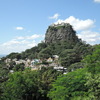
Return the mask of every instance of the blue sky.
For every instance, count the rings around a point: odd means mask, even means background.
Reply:
[[[76,31],[77,32],[77,36],[88,43],[93,44],[99,44],[100,42],[100,16],[99,12],[100,8],[100,0],[0,0],[0,45],[0,54],[8,54],[12,52],[20,52],[32,47],[36,45],[43,40],[44,40],[44,36],[49,25],[50,25],[53,23],[57,24],[58,23],[64,22],[66,23],[70,23]]]

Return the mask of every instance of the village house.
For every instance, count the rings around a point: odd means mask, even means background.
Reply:
[[[47,59],[47,62],[53,62],[53,59],[51,57]]]
[[[59,56],[57,55],[53,55],[53,56],[47,59],[46,62],[50,63],[47,65],[48,64],[43,64],[43,61],[39,59],[35,59],[31,60],[26,58],[25,60],[21,59],[17,60],[16,58],[11,60],[12,59],[7,58],[5,61],[5,64],[6,62],[7,66],[11,66],[8,64],[12,61],[16,63],[16,65],[19,64],[24,63],[25,64],[25,68],[30,67],[32,71],[33,70],[41,70],[42,67],[45,67],[54,66],[54,70],[55,69],[58,71],[63,71],[67,70],[67,69],[61,66],[60,67],[59,60],[58,62]]]
[[[17,61],[17,58],[13,59],[11,60],[13,61]]]
[[[59,56],[57,55],[53,55],[53,58],[56,60],[60,59],[59,58]]]
[[[58,66],[53,68],[57,70],[57,71],[61,71],[66,72],[67,68],[65,68],[61,66]]]
[[[31,60],[30,59],[26,59],[25,63],[25,67],[29,67],[31,64]]]
[[[24,65],[26,61],[21,59],[17,61],[14,62],[17,64],[19,64],[24,63]]]
[[[5,61],[5,63],[10,63],[11,61],[11,59],[7,58]]]

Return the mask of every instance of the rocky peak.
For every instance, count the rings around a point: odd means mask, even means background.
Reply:
[[[62,40],[70,42],[74,42],[74,43],[79,41],[78,36],[77,38],[76,33],[73,29],[72,26],[68,23],[63,23],[59,24],[53,24],[49,26],[46,32],[45,37],[45,43],[49,43],[47,44],[58,42],[56,41],[61,41]]]

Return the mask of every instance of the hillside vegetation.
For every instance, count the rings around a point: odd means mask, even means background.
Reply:
[[[58,25],[49,26],[46,32],[45,41],[45,42],[40,43],[36,46],[21,53],[12,53],[4,57],[0,60],[0,100],[99,100],[100,98],[100,49],[100,45],[96,45],[92,46],[79,39],[76,35],[76,32],[75,32],[70,24],[63,24],[56,26]],[[59,56],[59,58],[57,61],[57,63],[67,69],[66,75],[65,73],[64,75],[62,71],[57,71],[57,70],[53,68],[56,66],[49,66],[49,64],[45,67],[43,67],[39,70],[31,70],[31,68],[25,68],[24,64],[17,64],[16,66],[15,62],[10,62],[10,67],[5,63],[5,59],[7,59],[7,58],[20,60],[21,59],[25,60],[26,59],[39,59],[44,62],[45,62],[46,65],[46,59],[54,57],[52,56],[55,55]],[[10,71],[13,70],[13,72]]]

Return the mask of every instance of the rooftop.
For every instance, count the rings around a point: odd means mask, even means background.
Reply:
[[[58,24],[54,23],[49,26],[59,27],[57,26],[67,26],[71,24],[67,23],[61,22],[63,23],[56,23]]]

